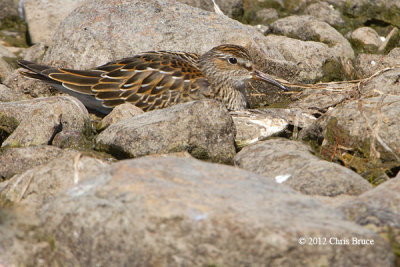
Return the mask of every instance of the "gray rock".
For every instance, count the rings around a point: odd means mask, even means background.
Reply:
[[[18,11],[18,2],[15,0],[4,0],[0,1],[0,27],[1,27],[3,22],[1,21],[8,19],[14,19],[19,16]]]
[[[360,88],[360,92],[366,97],[375,96],[381,96],[382,94],[395,95],[400,96],[400,91],[399,89],[400,85],[399,80],[400,72],[400,68],[397,64],[398,67],[392,67],[388,70],[384,71],[370,79],[366,80]],[[389,59],[389,56],[383,58],[388,62],[394,63],[395,58]],[[400,60],[400,56],[399,58],[396,60]],[[382,60],[381,63],[383,66]]]
[[[86,0],[71,0],[67,1],[55,0],[50,1],[42,0],[24,0],[23,3],[24,10],[27,24],[28,24],[29,34],[32,42],[35,43],[43,42],[47,45],[49,45],[53,36],[59,25],[71,12]]]
[[[0,103],[0,114],[2,113],[7,117],[19,122],[18,126],[7,139],[2,142],[2,147],[9,146],[13,147],[18,146],[43,145],[50,144],[55,134],[65,131],[77,131],[82,133],[90,127],[88,112],[82,104],[75,98],[67,96],[40,98],[32,100],[27,100],[15,102]]]
[[[381,45],[378,50],[378,52],[382,53],[386,53],[395,48],[399,46],[400,37],[400,33],[398,28],[396,27],[394,27],[386,37],[384,41]]]
[[[40,209],[44,203],[55,199],[59,194],[90,177],[99,175],[108,164],[103,160],[92,157],[80,152],[69,150],[61,150],[57,157],[39,166],[32,168],[14,176],[4,184],[0,191],[0,197],[2,204],[9,202],[25,206],[33,210]]]
[[[15,148],[9,148],[4,151],[0,153],[0,161],[2,164],[0,167],[0,178],[6,179],[11,177],[16,174],[21,173],[27,170],[40,165],[47,162],[52,159],[58,157],[61,153],[61,149],[53,146],[31,146],[33,147]]]
[[[125,120],[144,113],[145,112],[141,109],[129,103],[124,103],[114,108],[108,115],[104,117],[96,128],[100,131],[103,130],[112,124],[121,121]]]
[[[360,26],[371,20],[380,21],[400,27],[400,18],[398,15],[398,11],[400,8],[400,2],[396,0],[378,0],[374,1],[358,0],[325,0],[329,3],[338,8],[341,13],[348,18],[352,19],[352,24],[356,26]]]
[[[55,94],[51,92],[51,87],[41,81],[33,79],[29,79],[21,75],[18,70],[14,70],[14,71],[7,75],[6,79],[4,80],[3,84],[10,88],[18,94],[24,94],[28,97],[34,97],[34,98],[53,95]]]
[[[343,66],[345,62],[354,58],[354,52],[349,42],[337,31],[326,23],[309,16],[292,16],[280,19],[271,24],[272,33],[286,36],[287,37],[273,35],[267,36],[268,43],[267,48],[271,46],[278,47],[279,51],[284,57],[285,60],[293,62],[300,68],[299,80],[311,82],[322,80],[328,81],[334,79],[343,79],[351,75],[351,73],[344,73],[343,70],[347,70]]]
[[[0,59],[1,57],[16,58],[16,55],[9,50],[8,48],[1,44],[0,45]]]
[[[329,46],[332,51],[333,55],[337,57],[341,55],[342,57],[351,59],[354,58],[354,53],[349,42],[336,30],[326,23],[318,20],[310,16],[290,16],[278,20],[271,25],[272,29],[275,34],[281,34],[292,38],[296,38],[304,41],[317,40]]]
[[[367,78],[377,73],[386,68],[390,68],[398,65],[400,59],[400,55],[393,54],[389,53],[388,55],[364,54],[359,54],[356,59],[354,63],[356,77],[359,79]],[[381,87],[380,89],[386,89]]]
[[[218,162],[232,162],[235,151],[234,142],[235,130],[232,119],[225,107],[215,100],[205,100],[192,102],[176,105],[166,109],[151,111],[124,121],[119,122],[111,125],[97,136],[96,141],[101,148],[113,154],[132,157],[138,157],[150,154],[161,153],[167,153],[183,151],[187,151],[197,158],[208,159]]]
[[[7,61],[0,57],[0,82],[4,81],[10,74],[11,72],[12,74],[13,69],[9,63]]]
[[[40,61],[43,57],[46,51],[47,47],[45,43],[44,42],[40,42],[35,44],[30,47],[25,49],[21,52],[20,57],[24,59],[24,60],[33,61]]]
[[[307,88],[302,91],[292,98],[293,102],[288,105],[290,108],[294,108],[301,109],[303,113],[308,113],[315,116],[320,116],[330,109],[345,101],[354,97],[355,93],[355,85],[354,83],[343,81],[345,82],[330,83],[319,83],[312,86],[315,88]]]
[[[236,166],[248,170],[275,180],[278,183],[282,183],[291,187],[305,194],[313,195],[336,196],[341,194],[358,195],[372,188],[368,182],[356,173],[340,165],[322,160],[312,155],[309,147],[299,142],[282,139],[272,139],[267,141],[262,142],[246,147],[236,155],[234,161]]]
[[[2,84],[0,84],[0,102],[6,102],[22,100],[25,97],[20,93],[16,92],[10,88]]]
[[[356,48],[359,51],[365,53],[375,53],[379,50],[378,49],[382,44],[383,43],[378,34],[375,30],[369,27],[360,27],[353,31],[350,35],[350,40]]]
[[[259,23],[267,25],[278,19],[278,12],[273,8],[265,8],[258,10],[256,13],[256,18]]]
[[[239,16],[242,12],[243,6],[243,0],[215,0],[216,3],[221,10],[224,14],[230,17],[235,17]],[[206,1],[202,0],[178,0],[179,2],[199,8],[212,12],[215,12],[214,7],[214,6],[211,0]]]
[[[372,190],[342,204],[338,209],[344,212],[350,220],[360,225],[367,227],[371,229],[395,243],[400,244],[400,176],[397,177],[385,182]]]
[[[290,130],[287,128],[292,125],[295,129],[292,134],[296,134],[296,130],[310,126],[316,118],[304,113],[298,109],[282,109],[268,108],[270,109],[257,110],[235,111],[230,112],[236,128],[236,135],[235,139],[236,145],[239,148],[252,144],[258,141],[267,139],[269,137],[284,134],[291,134],[285,132]]]
[[[312,16],[318,19],[327,23],[333,27],[337,28],[341,28],[343,27],[345,23],[340,12],[337,10],[331,5],[325,2],[318,2],[316,3],[311,4],[305,9],[304,14],[306,14]]]
[[[389,178],[386,173],[399,166],[400,146],[400,136],[398,135],[400,124],[398,119],[400,112],[400,96],[394,95],[383,95],[376,97],[361,99],[339,105],[329,111],[315,122],[308,128],[303,130],[300,134],[301,138],[315,142],[321,145],[320,149],[321,155],[327,158],[339,160],[348,166],[354,169],[370,181],[376,183],[380,180],[385,180]],[[376,88],[378,91],[382,88]]]
[[[202,162],[194,159],[167,157],[148,157],[118,162],[91,179],[81,183],[45,205],[40,211],[41,226],[36,233],[39,240],[52,240],[57,249],[41,251],[26,264],[35,265],[39,262],[51,266],[56,258],[59,265],[118,266],[128,265],[139,266],[200,266],[207,265],[230,266],[248,265],[257,266],[294,266],[300,262],[306,266],[331,264],[335,266],[393,266],[393,254],[387,241],[370,231],[343,219],[343,214],[327,207],[282,185],[275,184],[264,177],[232,167]],[[332,236],[331,243],[340,238],[351,242],[352,237],[374,240],[374,245],[354,246],[327,244]],[[325,245],[314,246],[309,244],[311,237],[321,237]],[[304,237],[307,245],[299,245],[299,237]]]

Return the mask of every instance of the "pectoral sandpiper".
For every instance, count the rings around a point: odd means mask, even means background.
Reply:
[[[88,108],[107,113],[116,106],[125,102],[129,102],[146,111],[167,107],[177,103],[208,98],[215,99],[224,103],[229,110],[239,110],[247,108],[248,104],[245,91],[245,81],[252,79],[267,82],[286,90],[284,86],[269,76],[255,68],[248,51],[243,47],[237,45],[225,44],[213,48],[201,56],[192,53],[182,52],[156,51],[146,52],[130,57],[108,63],[90,70],[76,70],[50,67],[23,60],[19,61],[19,65],[30,71],[20,71],[25,76],[41,80],[81,100]]]

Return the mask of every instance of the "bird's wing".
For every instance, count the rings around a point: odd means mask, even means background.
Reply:
[[[20,61],[19,64],[32,72],[20,72],[24,75],[51,83],[56,83],[71,91],[86,95],[92,95],[107,108],[112,108],[125,102],[129,102],[141,108],[145,111],[165,107],[181,101],[186,101],[197,98],[200,87],[207,85],[207,81],[195,64],[198,57],[196,54],[177,52],[158,51],[156,52],[148,52],[137,55],[133,57],[123,59],[108,63],[91,70],[76,70],[61,68],[54,68],[26,61]]]

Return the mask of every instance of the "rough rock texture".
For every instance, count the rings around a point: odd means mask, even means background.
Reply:
[[[256,12],[256,20],[261,24],[267,25],[268,24],[278,19],[278,14],[276,10],[272,8],[263,8],[265,9],[261,9]]]
[[[396,54],[396,49],[391,51],[388,55],[364,54],[359,54],[356,59],[354,64],[355,68],[356,78],[361,79],[369,77],[381,70],[389,67],[393,67],[399,65],[400,59],[400,54]],[[381,89],[386,89],[381,87],[377,87]]]
[[[314,88],[302,89],[304,90],[292,97],[293,102],[288,105],[291,108],[296,108],[302,110],[303,113],[308,113],[318,117],[325,113],[328,110],[338,105],[346,100],[354,98],[357,94],[354,88],[355,87],[354,83],[344,81],[331,84],[318,83],[317,85],[313,85]]]
[[[0,45],[0,59],[1,57],[16,58],[15,54],[13,53],[6,47],[1,44]]]
[[[380,95],[382,96],[363,99],[343,104],[329,111],[309,127],[300,133],[302,138],[308,140],[313,140],[321,145],[320,151],[323,156],[331,159],[335,157],[346,165],[352,168],[369,180],[376,183],[381,179],[385,180],[388,179],[388,175],[393,169],[400,167],[400,135],[398,134],[400,127],[400,122],[398,119],[400,112],[400,96],[392,95]]]
[[[277,46],[280,52],[284,57],[288,61],[294,62],[300,70],[299,77],[304,81],[314,82],[320,80],[342,79],[348,77],[352,73],[346,73],[346,69],[342,66],[348,61],[354,59],[354,52],[349,42],[337,31],[326,23],[309,16],[291,16],[280,19],[271,24],[272,33],[286,36],[287,37],[273,35],[267,36],[268,43],[267,48],[270,46]]]
[[[243,7],[243,0],[215,0],[216,3],[221,10],[224,14],[230,17],[236,17],[240,15],[241,15]],[[215,12],[214,7],[214,6],[211,0],[210,1],[198,0],[177,0],[180,2],[186,4],[212,12]]]
[[[148,157],[118,162],[92,179],[81,183],[53,201],[47,203],[40,211],[41,225],[38,236],[42,240],[49,240],[54,245],[31,259],[34,265],[39,262],[49,265],[70,265],[103,266],[117,265],[150,266],[201,266],[206,265],[229,266],[247,265],[258,266],[293,266],[300,262],[307,266],[316,265],[355,266],[393,266],[393,254],[388,243],[374,233],[343,219],[343,215],[282,185],[278,185],[261,176],[236,168],[202,162],[194,159],[167,157]],[[299,237],[305,237],[306,241],[315,236],[349,239],[356,237],[374,240],[374,245],[352,246],[321,245],[317,247],[312,245],[299,245]]]
[[[0,188],[0,204],[4,204],[8,202],[23,205],[32,209],[41,208],[45,202],[52,201],[62,192],[85,180],[89,177],[95,177],[103,172],[107,164],[105,161],[88,156],[83,153],[70,150],[63,150],[57,157],[39,166],[27,170],[20,174],[14,176],[3,185],[3,188]]]
[[[236,136],[235,138],[236,146],[240,148],[251,144],[261,140],[264,140],[271,136],[295,134],[298,130],[309,126],[314,122],[316,118],[297,109],[282,109],[268,108],[270,109],[257,110],[235,111],[230,112],[236,128]],[[288,127],[293,127],[293,133]]]
[[[396,0],[378,0],[374,1],[362,0],[326,0],[331,4],[338,8],[338,9],[343,15],[348,17],[352,19],[353,25],[360,25],[364,24],[369,21],[373,20],[391,24],[400,27],[400,16],[398,16],[398,11],[400,8],[400,2]]]
[[[22,94],[14,91],[10,88],[2,84],[0,84],[0,102],[6,102],[22,100],[24,97]]]
[[[26,20],[29,26],[29,32],[31,40],[34,43],[43,42],[47,45],[49,45],[53,36],[57,29],[59,24],[76,8],[86,0],[68,0],[70,1],[54,0],[49,1],[47,0],[25,0],[23,1]]]
[[[0,28],[4,22],[3,21],[3,20],[10,19],[14,19],[19,16],[18,11],[18,1],[16,0],[4,0],[0,1]]]
[[[276,182],[285,184],[305,194],[313,195],[336,196],[341,194],[358,195],[372,188],[368,182],[356,173],[340,165],[322,160],[311,154],[311,149],[307,146],[299,142],[282,139],[273,139],[248,146],[247,146],[236,155],[234,160],[236,166],[248,170],[275,180]]]
[[[383,42],[377,32],[373,29],[369,27],[360,27],[353,31],[350,35],[350,40],[356,48],[358,50],[361,52],[368,53],[376,53]]]
[[[187,151],[197,158],[208,159],[218,162],[231,162],[235,153],[234,141],[235,131],[234,125],[231,117],[225,107],[215,100],[205,100],[185,103],[173,106],[169,108],[147,112],[141,115],[111,125],[96,137],[97,144],[108,152],[121,156],[138,157],[150,154],[161,153],[167,153],[183,151]]]
[[[391,67],[393,68],[382,72],[378,75],[377,75],[372,79],[365,81],[360,89],[361,95],[370,96],[379,96],[383,94],[394,95],[400,96],[400,83],[399,79],[400,73],[400,67]],[[396,112],[400,112],[399,110]]]
[[[379,46],[378,52],[382,53],[386,53],[395,48],[399,46],[400,38],[400,32],[398,28],[396,27],[394,27],[386,37],[385,40],[380,47]]]
[[[380,185],[374,189],[344,203],[339,207],[347,216],[351,220],[369,229],[373,230],[399,246],[400,244],[400,193],[400,176],[396,177]]]
[[[0,82],[4,81],[9,74],[13,71],[13,69],[9,63],[7,61],[0,57]]]
[[[29,169],[47,162],[52,159],[58,157],[61,153],[61,149],[53,146],[30,146],[32,147],[16,148],[10,148],[0,153],[0,162],[2,163],[0,166],[0,178],[9,178],[16,174],[21,173]]]
[[[17,122],[17,127],[12,131],[11,135],[3,137],[0,141],[2,142],[2,147],[9,146],[13,147],[18,146],[45,145],[50,144],[56,133],[70,131],[77,131],[82,133],[89,128],[89,116],[87,111],[80,101],[72,97],[66,96],[59,97],[40,98],[32,100],[27,100],[15,102],[0,103],[0,114],[2,118],[0,121],[1,126],[12,120]]]
[[[331,25],[332,27],[339,28],[343,27],[345,23],[339,11],[337,10],[331,5],[325,2],[319,2],[311,4],[305,9],[304,14],[312,16]]]
[[[98,129],[96,130],[103,130],[112,124],[121,121],[125,120],[144,113],[145,112],[141,109],[129,103],[125,103],[123,104],[118,106],[113,109],[108,115],[104,117],[96,128]]]

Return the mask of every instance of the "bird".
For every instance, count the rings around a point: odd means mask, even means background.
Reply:
[[[249,107],[244,84],[249,80],[258,80],[269,83],[287,92],[287,88],[273,78],[257,69],[254,64],[249,52],[245,47],[232,44],[224,44],[215,47],[202,55],[179,51],[152,51],[140,53],[131,57],[116,60],[88,70],[77,70],[47,66],[24,60],[19,60],[18,65],[24,69],[19,71],[24,76],[40,80],[51,85],[61,91],[76,97],[89,109],[107,114],[116,106],[128,102],[146,111],[168,107],[179,103],[203,99],[214,99],[223,103],[228,110],[243,110]]]

